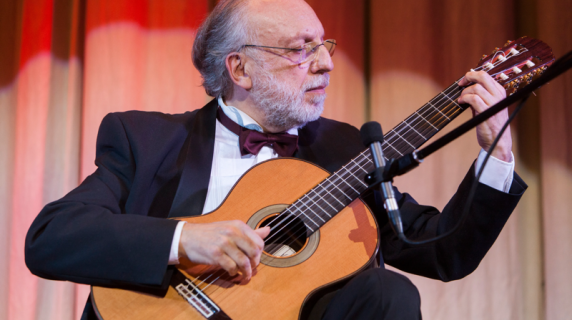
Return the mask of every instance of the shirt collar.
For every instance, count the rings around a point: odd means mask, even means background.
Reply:
[[[263,132],[262,127],[253,119],[248,115],[235,107],[226,105],[221,96],[217,100],[219,105],[224,113],[233,121],[245,128],[258,131]],[[287,133],[294,135],[298,135],[298,131],[297,128],[292,128],[288,130],[287,129]]]

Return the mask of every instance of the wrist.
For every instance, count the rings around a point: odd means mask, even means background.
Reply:
[[[502,161],[509,163],[513,161],[512,154],[512,152],[510,148],[503,148],[498,146],[491,152],[491,156],[492,156]]]
[[[179,260],[180,259],[186,257],[186,252],[184,244],[185,242],[186,234],[188,225],[185,221],[182,225],[181,229],[179,232],[178,242],[177,246],[178,250],[177,255]]]

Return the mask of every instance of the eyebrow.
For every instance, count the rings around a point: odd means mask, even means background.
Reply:
[[[315,37],[315,34],[310,31],[304,30],[297,33],[296,33],[294,37],[288,41],[288,43],[292,43],[300,40],[301,38],[304,42],[302,44],[310,42],[312,42]],[[321,30],[318,35],[319,36],[321,41],[323,41],[324,37],[324,32],[325,31]]]

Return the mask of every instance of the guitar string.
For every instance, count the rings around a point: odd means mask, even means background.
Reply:
[[[391,138],[392,136],[391,134],[395,132],[396,131],[392,130],[386,134]],[[295,209],[302,210],[296,206],[297,202],[293,203],[293,208]],[[318,196],[322,196],[314,190],[316,189],[314,188],[310,191],[312,191],[318,195]],[[422,139],[423,137],[424,139],[424,141],[429,140],[422,135],[420,135]],[[391,145],[392,143],[389,138],[388,141],[388,145]],[[306,194],[299,200],[303,200],[303,198],[308,196],[308,194]],[[331,182],[332,182],[331,178],[324,181]],[[453,113],[456,113],[460,110],[453,110]],[[450,117],[451,115],[450,110],[449,111],[445,111],[449,114]],[[336,179],[336,175],[332,175],[333,178]],[[283,212],[292,211],[287,209]],[[399,129],[399,125],[395,128]],[[330,205],[326,200],[326,204]],[[425,108],[429,110],[431,109],[429,108]],[[448,118],[446,119],[450,121],[450,119]],[[442,124],[438,124],[439,127]],[[409,130],[411,132],[413,128]],[[400,137],[404,140],[406,140],[402,138],[404,137]],[[336,187],[337,187],[337,185],[333,185]],[[307,206],[307,205],[303,203],[303,204]],[[398,138],[394,139],[397,140]],[[318,207],[320,207],[319,204]],[[438,121],[433,121],[436,122]],[[384,146],[387,147],[389,146]]]
[[[493,62],[493,68],[489,69],[489,71],[508,60],[513,58],[529,50],[525,48],[520,48],[516,54],[509,51],[509,54],[505,55],[503,54],[507,59],[503,61],[498,60]],[[437,98],[444,98],[443,96],[448,94],[448,90],[455,86],[459,81],[460,79],[453,84],[453,85],[448,88],[431,100],[421,108],[418,110],[421,110],[429,105]],[[441,129],[434,128],[436,129],[431,129],[430,127],[426,127],[426,129],[422,132],[417,132],[423,139],[428,140],[428,138],[421,133],[427,133],[425,132],[430,131],[436,132]],[[394,128],[399,130],[399,126],[406,126],[404,125],[410,126],[407,121],[411,119],[410,118],[414,117],[415,113],[420,113],[416,112],[410,116]],[[389,131],[388,136],[387,142],[388,141],[394,145],[391,140],[392,136],[389,135],[394,132]],[[475,71],[479,71],[485,67],[481,66],[474,69]],[[431,122],[424,119],[423,114],[420,114],[421,118],[427,122]],[[498,74],[503,71],[498,72],[491,75],[493,76],[499,75]],[[431,107],[424,110],[432,111]],[[437,104],[441,103],[442,99],[437,101]],[[394,140],[400,139],[398,135]],[[394,150],[401,154],[395,147]],[[416,117],[413,121],[418,120]],[[406,130],[411,131],[413,128]],[[497,55],[495,54],[491,60]],[[500,50],[496,53],[501,52]],[[431,134],[429,138],[433,135]],[[396,133],[399,135],[399,132]],[[459,88],[455,88],[455,90],[457,89]],[[432,107],[434,106],[429,106]]]
[[[202,282],[198,284],[198,286],[202,285],[204,282],[208,280],[208,278],[214,274],[212,274],[207,278],[206,278],[200,281]],[[363,157],[363,154],[361,154],[357,157],[353,159],[355,159],[360,157],[361,155],[363,159],[361,160],[360,161],[360,162],[364,160],[368,160],[367,158]],[[217,280],[218,280],[218,278],[213,281],[213,282]],[[276,252],[274,252],[269,253],[272,254]],[[223,275],[225,271],[223,269]],[[207,288],[206,287],[204,288],[203,289],[203,290]],[[278,250],[281,248],[276,249]],[[337,170],[340,171],[342,170]]]
[[[199,275],[198,279],[202,282],[197,284],[197,287],[199,287],[207,281],[213,276],[218,275],[218,277],[210,282],[208,285],[203,288],[200,289],[203,290],[203,291],[216,281],[227,272],[223,270],[218,270],[218,272],[211,273],[207,278],[201,280]],[[371,161],[365,157],[363,157],[364,152],[357,157],[353,159],[357,159],[361,156],[363,158],[360,162],[364,160]],[[262,269],[264,265],[260,265],[259,271],[260,270]],[[272,254],[276,252],[274,252],[269,253]],[[340,171],[342,170],[338,170],[338,172]],[[214,291],[210,293],[214,293]],[[279,250],[280,248],[276,249]],[[271,259],[274,260],[274,258]]]
[[[327,191],[327,190],[324,186],[320,186],[323,182],[316,187],[311,189],[310,191],[301,198],[299,199],[302,200],[309,195],[308,194],[308,193],[313,192],[320,196],[320,193],[316,191],[316,190],[318,186],[323,187],[321,188]],[[202,280],[201,281],[197,286],[198,287],[207,281],[211,277],[217,273],[212,273],[206,278]],[[334,174],[330,177],[334,177],[334,179],[339,179],[344,180],[343,177],[339,177],[341,176]],[[204,290],[213,283],[221,277],[219,276],[208,285],[205,287],[201,289]],[[340,171],[344,170],[344,169],[351,174],[351,173],[348,168],[345,168],[345,165],[343,168],[338,171]],[[288,223],[279,230],[274,233],[275,234],[276,234],[289,224],[290,223]],[[327,181],[328,181],[332,184],[333,185],[335,186],[334,181],[329,181],[329,179],[324,180],[324,182]],[[303,209],[299,208],[294,208],[296,209],[302,213],[303,213]],[[348,164],[353,164],[354,161],[355,163],[355,159],[359,157],[359,156],[355,158]],[[370,160],[366,158],[366,163],[371,163],[371,160]],[[338,209],[336,208],[334,209],[338,212],[342,210],[345,208],[345,204],[344,206],[341,210],[338,211]],[[390,141],[385,147],[388,148],[391,143]],[[297,230],[294,232],[295,234],[303,230]],[[361,162],[361,160],[360,158],[360,163],[356,164],[358,167]],[[324,200],[325,203],[329,204],[328,201]],[[291,205],[293,205],[293,206],[299,201],[297,201]],[[269,242],[267,241],[271,239],[266,239],[265,243],[266,242]],[[302,214],[299,214],[295,217],[298,217]],[[225,272],[223,269],[222,271],[223,275]],[[293,212],[290,213],[296,214],[294,210]],[[332,195],[335,199],[337,197],[333,195]],[[360,156],[363,156],[363,154],[360,154]],[[273,260],[277,258],[272,258]],[[200,281],[200,276],[198,278]],[[450,85],[450,87],[448,89],[452,87]],[[387,133],[391,133],[391,131]],[[309,206],[307,207],[311,209]],[[302,228],[306,229],[303,227],[302,227]],[[279,250],[279,249],[280,248],[276,249]]]
[[[457,106],[460,109],[454,109],[453,108],[452,114],[451,113],[450,114],[451,110],[450,108],[445,114],[443,114],[448,121],[452,121],[447,115],[453,115],[453,116],[461,110],[458,110],[461,109],[462,110],[455,101],[458,97],[456,93],[453,98],[446,96],[448,94],[447,91],[452,88],[454,88],[454,90],[458,90],[458,87],[455,88],[455,85],[457,85],[459,80],[454,83],[454,84],[450,86],[431,100],[421,108],[419,110],[423,109],[423,108],[427,107],[425,111],[430,110],[428,111],[432,111],[431,107],[432,108],[438,111],[433,115],[432,119],[444,110],[440,110],[436,107],[432,105],[429,103],[434,102],[435,98],[439,97],[439,99],[436,103],[441,103],[441,101],[448,98],[451,102],[452,103],[448,103],[446,107],[452,104]],[[427,141],[431,137],[427,138],[427,137],[416,130],[408,123],[407,124],[407,120],[411,118],[414,115],[412,115],[402,122],[395,127],[395,128],[388,132],[387,136],[388,135],[393,132],[395,132],[395,129],[400,130],[399,127],[400,125],[405,124],[410,127],[410,129],[406,129],[405,134],[409,133],[414,130],[416,134],[420,136],[423,140]],[[339,170],[337,171],[339,172],[346,169],[346,173],[348,173],[355,178],[357,178],[351,172],[349,168],[346,168],[347,165],[353,165],[355,170],[355,166],[359,166],[362,170],[364,170],[359,164],[359,163],[354,164],[353,162],[358,158],[364,154],[366,152],[363,152],[355,158]],[[341,179],[341,182],[348,184],[351,188],[351,185],[347,183],[346,178],[345,180],[342,176],[334,174],[330,177],[334,176],[334,180],[330,181],[330,178],[326,179],[321,183],[318,186],[324,182],[327,181],[331,184],[337,187],[334,183],[335,180],[340,179]],[[320,196],[325,203],[331,206],[326,200],[321,197],[319,192],[315,191],[316,187],[315,187],[311,189],[311,190],[298,200],[291,205],[293,205],[300,201],[301,200],[305,197],[312,198],[308,196],[310,192],[314,192],[316,195]],[[393,142],[389,141],[390,137],[383,143],[387,142],[386,149],[392,144],[400,138],[406,141],[404,138],[399,135],[395,138]],[[213,283],[221,277],[219,276],[208,285],[204,288],[201,290],[204,290]],[[317,202],[314,201],[316,206],[317,206],[323,211],[331,217],[324,209],[319,206]],[[312,211],[311,208],[312,205],[309,206],[302,201],[302,202],[306,207]],[[295,208],[302,213],[304,213],[304,209],[299,208]],[[209,278],[205,278],[207,279],[202,280],[200,284],[197,287],[204,283]],[[443,120],[443,122],[447,122],[446,121],[443,117],[439,117],[441,118],[437,120]],[[371,160],[370,160],[366,158],[366,163],[371,163]],[[478,69],[482,69],[482,67],[477,67],[479,68],[475,68],[475,71],[478,71]],[[285,226],[279,230],[274,233],[276,234],[285,227]],[[425,127],[431,131],[435,131],[434,130],[429,128],[430,127]],[[345,208],[344,206],[342,209],[335,213],[334,214],[334,215]],[[494,67],[499,66],[497,65],[495,60],[495,64]],[[358,198],[359,196],[359,192],[357,196],[354,200]],[[289,206],[284,212],[288,210],[290,208]],[[296,230],[295,234],[296,233],[301,230]],[[526,51],[520,51],[519,54],[521,53]],[[513,55],[512,54],[511,52],[508,56],[509,56]],[[421,130],[424,134],[426,131]],[[496,53],[493,57],[493,60],[496,55]],[[295,217],[300,217],[300,214],[297,216]],[[200,276],[196,278],[199,280]],[[305,226],[301,228],[305,229]],[[272,258],[273,260],[278,258]],[[362,181],[358,179],[358,181],[360,181],[361,182]],[[323,186],[321,187],[325,190]],[[334,194],[332,196],[335,198]],[[264,266],[261,266],[261,270],[262,268]],[[518,55],[518,54],[515,54],[515,56]],[[444,94],[445,96],[444,98],[443,96]],[[441,129],[437,129],[437,131],[439,130]],[[210,275],[212,276],[214,273]],[[312,221],[309,217],[308,218]],[[292,244],[291,242],[290,245]]]
[[[219,278],[227,272],[223,270],[220,270],[220,272],[216,272],[211,274],[206,278],[202,280],[201,281],[197,286],[197,289],[202,291],[206,290],[209,286],[216,282]],[[201,285],[205,283],[207,280],[218,273],[220,273],[220,275],[210,282],[208,285],[203,288],[199,289]],[[352,160],[349,164],[353,166],[356,166],[352,163],[356,160],[355,159],[359,158],[364,155],[365,152],[362,152],[359,156],[353,159]],[[342,181],[346,180],[342,176],[334,174],[332,175],[335,179],[341,179]],[[346,170],[347,171],[343,173],[347,173],[351,174],[350,170],[344,166],[343,168],[338,171]],[[293,233],[295,234],[300,232],[298,231],[305,231],[305,227],[301,227],[302,230],[297,230]],[[371,164],[372,160],[365,158],[367,164]],[[311,188],[313,192],[319,195],[319,194],[316,190],[316,188]],[[304,210],[300,208],[295,208],[303,214]],[[261,264],[259,270],[261,270],[265,267]],[[335,186],[334,181],[329,181],[333,186],[334,184]],[[217,287],[217,289],[210,293],[211,294],[212,294],[219,289]],[[278,258],[271,257],[272,261]],[[362,159],[360,159],[360,161],[357,165],[361,164]],[[302,199],[308,195],[308,193],[301,198]],[[301,214],[298,214],[297,217],[300,217]],[[280,251],[280,248],[275,249]],[[324,180],[328,182],[329,179]],[[287,244],[291,246],[292,243]],[[324,189],[326,188],[322,186],[323,190]],[[356,195],[356,200],[359,195],[359,193],[357,197]],[[296,214],[294,210],[293,214]],[[268,242],[267,240],[264,242]],[[199,279],[200,281],[200,277],[199,275]],[[311,209],[310,207],[307,208]],[[274,253],[273,251],[271,254]],[[279,231],[283,229],[278,230]],[[220,296],[219,299],[221,298]]]
[[[444,114],[448,121],[452,120],[446,115],[448,114],[451,118],[454,116],[462,109],[456,102],[458,96],[456,91],[459,90],[458,83],[460,79],[446,89],[431,100],[421,108],[420,107],[421,112],[417,111],[416,113],[420,115],[426,122],[431,123],[431,122],[436,123],[442,119],[442,122],[447,122],[439,114],[444,112],[447,114]],[[425,130],[421,129],[419,133],[416,129],[407,122],[413,115],[404,121],[397,125],[395,129],[394,129],[387,133],[389,146],[393,146],[395,141],[401,138],[402,140],[407,142],[407,139],[405,139],[399,134],[400,126],[405,127],[404,124],[412,128],[406,130],[405,135],[413,131],[419,135],[422,140],[427,141],[430,137],[428,138],[421,133],[427,133],[427,129],[435,132],[430,132],[431,137],[435,133],[441,129],[436,129],[434,130],[428,127],[427,126]],[[423,116],[426,111],[429,113],[434,112],[433,118],[438,115],[440,119],[432,121],[427,121]],[[446,98],[452,102],[447,104],[442,110],[435,106],[431,104],[431,102],[439,106]],[[498,66],[501,62],[497,60],[494,65],[494,67]],[[481,66],[474,69],[476,71],[480,71],[483,67]],[[304,215],[308,217],[314,224],[318,225],[302,211],[301,211]],[[300,209],[295,206],[296,202],[292,204],[294,208],[300,210]],[[453,97],[449,97],[452,91],[455,93]],[[442,124],[442,123],[437,124],[439,128]],[[515,54],[509,53],[509,57]],[[445,110],[448,106],[452,106],[447,110]],[[391,140],[395,135],[395,138],[393,142]],[[413,121],[420,119],[416,117]],[[458,109],[453,109],[456,105]],[[326,204],[331,206],[327,201]],[[436,102],[435,99],[439,99]],[[414,150],[416,148],[412,146]],[[322,208],[318,204],[318,207]],[[289,211],[288,209],[284,211]],[[400,152],[396,150],[398,153]]]
[[[453,96],[449,97],[450,92],[447,92],[452,88],[454,88],[453,91],[460,89],[454,86],[459,84],[460,79],[452,85],[436,97],[440,99],[436,103],[438,105],[446,98],[452,102],[447,104],[447,106],[452,106],[449,110],[445,112],[451,116],[456,114],[460,112],[462,108],[457,104],[456,100],[460,96],[460,92],[456,92]],[[399,138],[407,142],[408,141],[401,136],[397,138],[397,136],[392,143],[388,138],[388,146],[394,145],[394,143]],[[432,117],[438,116],[445,122],[446,122],[443,117],[439,116],[439,113],[443,114],[449,122],[451,119],[441,112],[435,113]],[[335,186],[337,186],[333,183],[336,179],[340,179],[340,175],[331,175],[334,176],[334,180],[328,179],[325,180],[328,181]],[[507,55],[511,58],[520,54],[528,50],[520,50],[516,55],[511,52]],[[494,61],[493,68],[488,69],[491,70],[496,67],[505,61],[496,60],[498,61]],[[406,118],[406,121],[402,122],[400,125],[403,124],[404,123],[411,127],[411,129],[407,129],[406,134],[415,129],[412,126],[408,124]],[[415,130],[415,132],[425,141],[429,139],[425,135],[421,134]],[[319,195],[321,195],[316,191],[314,187],[309,193],[303,196],[301,199],[302,201],[305,196],[306,198],[311,191]],[[431,105],[430,107],[425,109],[432,111],[431,107],[439,112],[441,110],[437,107]],[[297,210],[304,213],[304,209],[298,207]],[[311,205],[309,206],[303,203],[307,208],[311,210]],[[454,109],[452,105],[456,106],[460,109]],[[478,70],[482,69],[484,67],[479,67],[475,69]],[[435,103],[435,97],[429,101],[433,101]],[[495,54],[491,60],[495,58],[497,54]],[[397,130],[400,130],[399,126],[396,126]],[[323,210],[317,203],[316,204],[319,208]],[[387,134],[396,131],[392,130]],[[442,124],[437,124],[438,128]],[[345,181],[342,176],[341,181]],[[326,201],[323,201],[327,204],[330,204]],[[293,205],[295,208],[296,201]],[[496,76],[498,73],[492,75]],[[429,104],[427,104],[423,107],[425,107]],[[432,121],[435,123],[437,121]],[[298,217],[301,215],[299,213]],[[348,168],[342,168],[347,169]],[[504,52],[503,55],[504,57]]]
[[[445,96],[454,104],[458,107],[458,105],[453,99],[457,98],[456,94],[452,99],[448,96],[449,92],[446,92],[453,88],[456,90],[459,88],[454,86],[459,83],[458,82],[457,80],[455,83],[445,90],[440,94],[436,96],[440,99],[436,102],[436,104],[442,103],[440,102],[446,98],[442,97]],[[320,226],[306,214],[305,210],[298,207],[297,209],[296,204],[300,201],[296,201],[296,202],[292,204],[292,208],[299,211],[301,213],[296,217],[298,217],[302,214],[303,214],[318,227]],[[425,141],[429,139],[424,135],[420,133],[419,132],[420,138],[421,138]],[[432,111],[432,109],[436,109],[438,111],[440,110],[434,106],[431,105],[431,108],[426,108],[426,110]],[[310,206],[309,206],[302,201],[301,202],[301,204],[304,205],[313,212],[313,211]],[[410,126],[407,122],[407,118],[406,120],[396,127],[399,131],[399,126],[404,123]],[[453,115],[459,112],[459,110],[453,109],[452,113],[453,113]],[[327,212],[316,203],[316,206],[322,211]],[[312,189],[312,191],[321,197],[321,195],[314,190],[316,189]],[[389,135],[394,132],[396,131],[393,130],[387,133]],[[303,198],[308,196],[308,194],[305,194],[300,200],[303,200]],[[434,98],[429,101],[435,103],[435,99],[436,98]],[[389,145],[390,145],[394,144],[388,139],[389,143]],[[451,112],[450,114],[451,109],[446,113],[450,115],[451,115]],[[289,211],[290,207],[283,212],[285,212]],[[494,67],[501,63],[496,61],[494,62],[498,64]],[[323,201],[327,204],[331,206],[327,201]],[[475,69],[478,70],[483,68],[479,67]],[[496,56],[496,53],[492,58],[493,60]],[[408,130],[410,132],[414,129],[412,128]],[[433,117],[434,117],[439,114],[437,112]],[[394,141],[398,139],[399,137],[397,137],[396,137]],[[404,137],[400,137],[400,139],[401,138],[406,141],[407,140],[402,138]],[[428,106],[428,104],[427,103],[424,107]],[[452,120],[447,117],[447,120]],[[332,182],[328,179],[326,181]],[[334,183],[333,185],[337,188],[337,187]],[[272,235],[271,238],[267,239],[268,240],[272,239]],[[511,53],[510,52],[509,56],[513,54]],[[279,233],[275,232],[274,235]],[[398,131],[396,135],[399,135]],[[316,215],[315,213],[314,211],[314,215]],[[320,219],[322,218],[318,216]],[[425,134],[425,131],[421,131],[424,132]],[[391,138],[392,136],[388,137]],[[437,125],[440,126],[440,124]],[[447,104],[450,105],[452,104]],[[434,123],[436,122],[435,120]],[[417,134],[417,129],[416,132]],[[343,195],[343,190],[342,193]],[[279,231],[282,229],[278,230]]]
[[[215,279],[211,281],[208,285],[201,289],[203,290],[203,291],[216,281],[227,272],[223,271],[225,270],[221,270],[220,275]],[[369,150],[365,150],[364,152],[360,153],[360,155],[356,156],[354,160],[361,157],[364,158],[360,160],[360,162],[364,160],[371,162],[367,157],[364,157],[365,153]],[[259,265],[259,271],[263,269],[266,265],[263,264]],[[199,286],[203,284],[207,279],[204,279],[199,285]],[[212,294],[220,288],[218,288],[214,290],[209,294]],[[218,297],[217,300],[222,301],[220,300],[225,299],[221,297]],[[343,170],[341,169],[336,172],[338,173]],[[274,260],[275,258],[271,257],[270,259]],[[214,273],[210,275],[214,275]],[[276,249],[279,250],[280,248]]]
[[[393,131],[393,130],[389,132],[388,131],[388,136],[389,134],[391,139],[391,134]],[[288,212],[290,208],[289,208],[284,211],[284,212]],[[389,145],[390,144],[393,142],[389,141]],[[293,204],[297,204],[295,203],[297,202],[293,203]],[[449,88],[451,88],[450,86]],[[333,174],[332,176],[334,176]],[[325,181],[327,181],[326,179]],[[305,194],[304,196],[306,196]]]
[[[342,179],[340,180],[345,181],[344,177],[339,175],[333,174],[334,180],[328,179],[324,180],[329,182],[333,185],[336,186],[336,184],[334,184],[335,180]],[[317,190],[316,192],[317,187],[311,189],[308,193],[303,196],[303,197],[299,199],[302,200],[306,197],[308,197],[309,192],[314,192],[315,194],[320,195],[320,194]],[[296,208],[296,202],[292,204],[292,207],[302,213],[305,211],[299,207]],[[349,164],[355,167],[354,163],[356,159],[356,158],[361,158],[359,157],[364,155],[363,154],[359,154],[361,155],[353,159],[352,160]],[[351,172],[349,168],[345,168],[345,165],[340,171],[346,170],[347,171],[343,173],[349,173],[351,176]],[[370,164],[371,162],[372,161],[366,158],[366,163]],[[360,163],[355,164],[361,168],[361,159],[360,159]],[[300,231],[305,231],[303,230],[297,230],[293,233],[297,233]],[[202,284],[207,280],[209,279],[205,279],[200,283]],[[321,186],[322,183],[317,186],[323,187],[321,188],[325,189],[325,187]],[[281,229],[277,231],[273,234],[279,234],[276,232],[278,232],[283,229]],[[310,210],[312,210],[310,206],[306,205]],[[299,214],[295,217],[300,217],[301,215],[302,214]],[[296,214],[296,211],[292,211],[293,214]],[[454,110],[454,112],[458,112],[458,108],[457,110]],[[218,280],[218,276],[213,282],[217,280]],[[328,203],[325,199],[324,202],[328,204]],[[268,239],[264,242],[268,242],[269,239]],[[272,260],[276,259],[278,258],[272,258]],[[333,208],[337,211],[338,209]],[[264,266],[261,266],[261,270],[262,268]],[[204,288],[205,290],[208,286]],[[301,228],[305,229],[305,227]],[[316,206],[320,207],[319,205]],[[290,223],[286,224],[287,225]]]
[[[354,166],[359,166],[361,163],[362,159],[360,159],[360,162],[354,165],[353,162],[358,158],[359,158],[364,155],[365,152],[364,152],[357,157],[353,159],[347,164]],[[200,289],[204,291],[209,286],[221,277],[225,272],[223,269],[221,272],[222,274],[202,289]],[[198,287],[207,281],[211,277],[217,273],[213,273],[206,278],[202,280],[201,281],[197,286]],[[345,181],[344,177],[337,174],[333,174],[334,179],[340,179],[343,181]],[[350,170],[344,166],[344,167],[341,168],[338,172],[345,170],[346,170],[345,174],[346,173],[352,174]],[[315,193],[319,195],[319,192],[316,191],[317,187],[311,189],[309,193],[313,191]],[[367,164],[371,164],[371,160],[365,158]],[[296,208],[298,211],[303,212],[303,209],[299,208]],[[335,180],[333,181],[329,181],[331,184],[335,186],[334,182]],[[307,196],[308,196],[308,193],[301,198],[299,199],[302,199]],[[304,231],[302,230],[297,230],[293,233],[297,233],[300,231]],[[322,186],[321,185],[322,189],[326,190],[324,186]],[[275,234],[281,230],[283,229],[279,229]],[[323,181],[327,181],[331,179],[327,179]],[[299,213],[297,217],[301,216],[300,215]],[[276,259],[277,258],[272,258],[272,260]],[[388,147],[390,143],[385,147]],[[328,203],[328,202],[324,200],[324,202]],[[295,214],[295,211],[291,213]],[[305,226],[301,228],[305,229]],[[263,265],[262,265],[260,269],[262,269]],[[317,186],[321,186],[319,185],[323,183],[321,183]],[[332,196],[335,198],[334,194]],[[200,276],[198,278],[200,281]],[[294,205],[296,202],[292,204]],[[342,209],[340,211],[344,209],[342,207]],[[268,240],[267,238],[266,243]],[[280,248],[276,249],[279,250]],[[357,195],[356,198],[357,200]]]
[[[334,182],[336,181],[329,178],[331,178],[345,180],[343,176],[340,176],[339,174],[334,173],[332,176],[327,179],[326,179],[315,187],[310,190],[310,191],[295,202],[286,210],[283,212],[290,211],[292,212],[290,213],[296,214],[296,210],[300,212],[296,217],[300,217],[304,210],[299,207],[296,207],[296,203],[301,201],[302,200],[307,197],[312,198],[308,196],[312,192],[320,196],[320,192],[315,190],[319,189],[318,188],[318,187],[322,187],[322,189],[327,190],[322,184],[327,181],[331,184],[335,186],[337,185]],[[363,157],[363,156],[365,152],[361,152],[363,153],[359,155],[347,164],[353,167],[357,166],[363,169],[362,166],[364,164],[360,163],[365,159],[366,160],[366,164],[371,164],[371,160],[367,159],[367,157]],[[225,272],[223,269],[221,272],[222,274],[210,283],[205,287],[201,289],[203,290],[207,290],[205,289],[221,277]],[[206,282],[211,277],[217,273],[213,273],[206,278],[202,280],[201,281],[198,285],[199,286]],[[347,171],[342,173],[347,173],[351,174],[351,172],[349,168],[345,168],[345,166],[338,171],[343,171],[344,169]],[[276,231],[275,231],[274,235],[278,234],[278,232],[279,232],[290,223],[288,223],[280,229]],[[305,227],[301,227],[302,230],[297,230],[293,233],[295,234],[300,231],[304,231]],[[354,164],[359,157],[359,161],[358,163],[354,165]],[[324,200],[325,203],[329,204],[327,200]],[[339,209],[333,207],[337,212]],[[293,207],[295,210],[288,210],[292,208]],[[270,238],[265,240],[267,243]],[[264,265],[263,265],[259,267],[262,269]],[[306,205],[310,210],[310,206]],[[271,258],[273,260],[278,258]],[[333,194],[332,197],[336,198]],[[345,203],[344,206],[342,209],[345,208]],[[277,227],[278,225],[274,226]],[[386,147],[388,147],[387,144]],[[271,254],[273,253],[272,251]]]

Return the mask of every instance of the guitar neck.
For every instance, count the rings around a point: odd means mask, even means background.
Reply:
[[[314,232],[363,193],[368,187],[362,178],[374,169],[369,149],[367,149],[295,202],[282,213],[286,216],[293,215],[303,220],[310,232]],[[463,88],[458,85],[459,80],[436,96],[391,130],[385,134],[382,148],[386,158],[398,158],[417,149],[466,109],[468,105],[459,105],[458,99]],[[508,95],[525,86],[545,71],[555,61],[549,46],[538,40],[524,37],[514,41],[508,41],[503,48],[495,48],[492,54],[483,57],[475,70],[486,72],[507,90]]]
[[[341,168],[319,184],[291,205],[285,212],[295,215],[302,219],[310,231],[314,232],[361,195],[369,187],[364,181],[365,175],[374,169],[370,151],[366,149]],[[398,158],[417,149],[459,115],[467,106],[457,104],[457,100],[462,90],[456,82],[440,93],[384,135],[384,140],[382,147],[386,158]]]
[[[460,95],[463,88],[459,86],[457,81],[436,96],[384,135],[384,142],[382,146],[386,158],[398,158],[417,149],[454,119],[467,108],[467,105],[461,105],[456,101]]]

